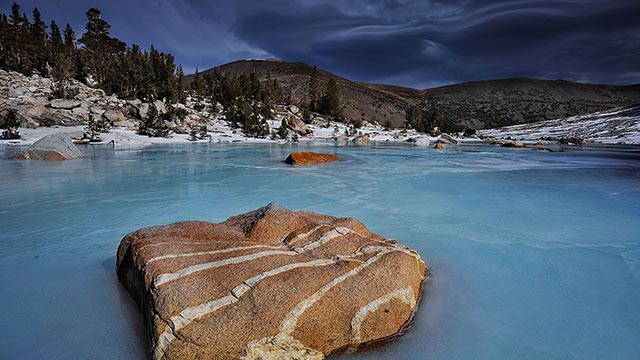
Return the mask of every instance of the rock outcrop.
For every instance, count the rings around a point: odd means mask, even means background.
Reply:
[[[52,134],[44,137],[36,142],[30,147],[14,156],[13,159],[30,160],[40,160],[59,161],[82,157],[82,153],[76,146],[68,135],[62,134]]]
[[[295,116],[291,114],[285,114],[282,120],[281,125],[297,134],[301,136],[305,136],[312,135],[313,131],[301,120]]]
[[[442,142],[442,143],[454,145],[458,143],[458,140],[452,136],[446,133],[442,133],[440,136],[438,141]]]
[[[526,146],[525,144],[518,142],[506,142],[501,144],[502,147],[513,148],[525,148]]]
[[[414,146],[428,146],[430,145],[430,141],[428,137],[415,137],[407,140],[407,142],[411,143]]]
[[[295,212],[273,203],[257,210],[230,218],[219,224],[197,221],[182,222],[138,230],[122,238],[117,255],[117,273],[120,280],[143,311],[153,359],[321,359],[327,355],[388,340],[402,334],[408,328],[420,297],[422,284],[426,276],[426,266],[415,251],[372,233],[360,222],[351,218],[340,218],[301,211]]]
[[[303,166],[316,164],[330,162],[338,161],[341,159],[337,156],[332,154],[319,153],[311,152],[294,152],[289,155],[285,160],[286,163],[296,166]]]
[[[354,143],[363,145],[367,144],[369,140],[369,136],[367,135],[360,135],[358,136],[357,136],[352,140]]]

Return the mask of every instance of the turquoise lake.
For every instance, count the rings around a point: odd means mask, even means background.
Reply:
[[[387,346],[335,358],[347,359],[637,359],[640,353],[640,148],[597,148],[552,152],[465,145],[443,151],[399,145],[340,146],[316,144],[284,145],[250,145],[186,144],[131,150],[85,149],[86,158],[55,163],[7,160],[18,148],[0,146],[0,321],[4,333],[0,338],[0,359],[142,359],[148,350],[141,315],[115,276],[115,253],[122,236],[141,227],[191,219],[217,222],[275,201],[292,209],[358,218],[374,232],[417,249],[431,270],[414,323],[407,334]],[[281,161],[292,151],[301,149],[339,154],[345,161],[295,169]]]

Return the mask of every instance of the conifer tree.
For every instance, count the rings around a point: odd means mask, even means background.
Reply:
[[[106,91],[113,92],[110,81],[109,77],[119,70],[114,67],[114,55],[124,52],[126,45],[121,41],[111,37],[109,34],[110,26],[106,21],[102,19],[100,9],[92,8],[87,11],[86,15],[88,20],[86,27],[86,31],[78,41],[83,45],[81,51],[83,62],[87,69],[88,74],[92,76],[97,83]]]
[[[200,96],[204,95],[205,91],[205,84],[203,79],[197,68],[196,69],[193,77],[193,81],[191,84],[191,89],[195,96]]]
[[[26,47],[27,41],[26,37],[28,26],[28,21],[25,25],[24,17],[20,14],[20,6],[14,2],[11,8],[11,13],[8,20],[8,24],[10,28],[10,33],[7,37],[7,47],[9,55],[7,57],[7,65],[10,70],[25,72],[27,75],[30,71],[26,57]]]
[[[49,27],[50,31],[49,36],[49,53],[48,58],[51,59],[57,54],[64,52],[64,43],[61,34],[60,30],[55,21],[52,20]]]
[[[185,78],[183,70],[181,65],[179,65],[177,70],[176,89],[176,100],[181,103],[185,103],[186,99],[186,93],[185,95],[186,85]]]
[[[7,111],[5,115],[0,118],[0,127],[3,131],[0,135],[0,139],[10,140],[15,139],[20,139],[21,137],[18,130],[21,122],[18,118],[15,109],[10,109],[12,110]]]
[[[72,86],[72,82],[74,71],[74,65],[72,60],[66,53],[62,52],[55,55],[52,68],[51,75],[53,81],[52,92],[52,96],[55,98],[61,98],[72,99],[76,97],[79,92],[77,87]]]
[[[312,72],[309,79],[308,88],[308,93],[307,97],[309,101],[308,103],[311,111],[318,111],[319,100],[318,81],[318,74],[317,67],[314,65]]]
[[[339,86],[337,82],[333,77],[327,83],[325,91],[322,98],[321,107],[321,112],[332,117],[336,117],[341,115],[341,110],[339,90]]]
[[[69,23],[67,23],[64,30],[63,35],[64,33],[64,47],[68,54],[70,54],[76,51],[76,36],[74,31]]]
[[[11,38],[11,28],[9,24],[8,20],[5,14],[0,14],[0,68],[7,69],[9,68],[9,59],[10,53],[9,42]]]
[[[47,61],[46,47],[47,41],[47,31],[46,33],[47,26],[42,19],[38,8],[34,8],[33,13],[33,21],[30,28],[29,48],[32,60],[31,61],[35,69],[41,73],[45,73],[45,68]]]

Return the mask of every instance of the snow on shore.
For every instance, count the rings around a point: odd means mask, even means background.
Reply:
[[[344,123],[333,122],[328,125],[316,122],[307,126],[313,131],[313,135],[306,137],[299,137],[298,141],[302,142],[313,141],[337,141],[341,143],[352,142],[359,137],[368,138],[363,142],[404,142],[410,139],[421,138],[428,140],[427,144],[436,141],[437,137],[428,137],[413,130],[386,130],[381,126],[368,123],[358,129],[358,133],[347,136],[345,134],[349,127]],[[124,127],[114,127],[107,133],[102,133],[100,137],[102,141],[93,144],[111,144],[116,148],[122,149],[143,147],[158,144],[170,144],[193,143],[189,138],[189,134],[171,134],[168,138],[152,137],[137,134],[134,130]],[[47,135],[57,133],[64,133],[75,139],[83,139],[84,126],[56,126],[54,127],[20,128],[19,133],[23,137],[19,140],[0,140],[0,145],[8,145],[23,146],[30,145],[39,139]],[[208,132],[209,139],[196,141],[200,142],[231,143],[284,143],[288,140],[279,139],[246,137],[239,131],[228,126],[223,119],[209,124],[214,129]],[[277,129],[281,125],[281,120],[269,120],[268,123],[271,129]]]
[[[572,137],[580,138],[594,143],[615,144],[640,144],[640,105],[630,107],[620,108],[562,119],[557,119],[539,122],[478,131],[482,135],[497,138],[509,138],[522,141],[555,140]]]

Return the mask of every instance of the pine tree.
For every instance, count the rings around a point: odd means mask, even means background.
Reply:
[[[301,108],[302,115],[301,117],[303,121],[304,122],[308,124],[311,123],[312,117],[311,111],[309,106],[309,102],[305,99],[302,103]]]
[[[191,89],[195,96],[200,96],[204,95],[205,91],[205,85],[204,81],[197,68],[196,68],[193,79],[193,81],[191,84]]]
[[[86,31],[78,41],[83,44],[81,52],[84,65],[87,67],[87,71],[102,88],[109,93],[113,92],[110,81],[110,77],[119,70],[114,67],[114,56],[125,51],[126,45],[119,40],[113,38],[109,35],[110,25],[102,19],[100,9],[92,8],[87,11],[86,15],[88,20],[86,27]]]
[[[9,69],[30,74],[31,71],[30,62],[27,55],[29,42],[27,36],[30,26],[25,16],[21,15],[20,11],[20,7],[15,1],[12,5],[11,12],[8,22],[10,29],[10,33],[7,37],[7,49],[9,54],[7,57],[7,64]]]
[[[307,97],[309,101],[308,104],[311,111],[318,111],[319,100],[318,81],[318,74],[317,67],[314,65],[312,72],[309,79],[308,88],[308,95]]]
[[[100,141],[99,134],[109,132],[111,125],[106,118],[100,116],[97,120],[93,114],[89,114],[89,121],[88,119],[87,125],[84,129],[85,133],[85,136],[87,136],[91,142]]]
[[[180,102],[181,103],[185,103],[186,99],[186,93],[185,95],[186,85],[185,78],[183,70],[181,65],[179,65],[177,70],[176,89],[176,101]]]
[[[45,73],[47,60],[47,50],[46,46],[47,42],[47,31],[46,33],[47,26],[42,19],[38,8],[34,8],[33,13],[33,21],[30,30],[30,38],[29,40],[32,63],[35,69],[41,73]]]
[[[68,23],[67,23],[64,30],[63,35],[64,33],[64,46],[66,51],[70,54],[76,51],[76,38],[75,33],[70,24]]]
[[[279,128],[277,134],[280,139],[287,139],[288,137],[289,132],[287,128],[284,124],[285,123],[284,120],[283,120],[280,127]]]
[[[56,54],[53,60],[53,65],[51,75],[53,81],[52,92],[52,96],[55,98],[59,98],[74,99],[78,94],[80,90],[76,87],[72,86],[72,82],[74,71],[74,67],[73,60],[66,53],[63,52]]]
[[[138,134],[142,135],[146,135],[152,137],[166,137],[170,134],[170,129],[166,126],[165,121],[160,115],[157,108],[153,102],[149,104],[149,107],[146,116],[140,121],[139,127]]]
[[[64,43],[61,34],[60,30],[55,21],[52,20],[49,27],[50,28],[49,39],[49,54],[48,58],[51,59],[57,54],[64,52]]]
[[[9,59],[11,48],[10,50],[9,44],[11,37],[11,27],[5,14],[0,14],[0,68],[7,69],[9,68]]]
[[[11,140],[16,139],[20,139],[21,137],[18,130],[21,122],[18,118],[15,109],[10,109],[12,110],[7,111],[5,115],[0,118],[0,127],[3,131],[0,135],[0,139]]]
[[[327,83],[325,91],[322,98],[320,112],[324,114],[332,117],[336,117],[341,115],[341,110],[339,90],[339,86],[337,82],[333,77]]]
[[[415,128],[420,125],[419,124],[423,116],[423,112],[419,104],[414,104],[406,111],[405,122],[407,126],[407,127],[416,129]]]

